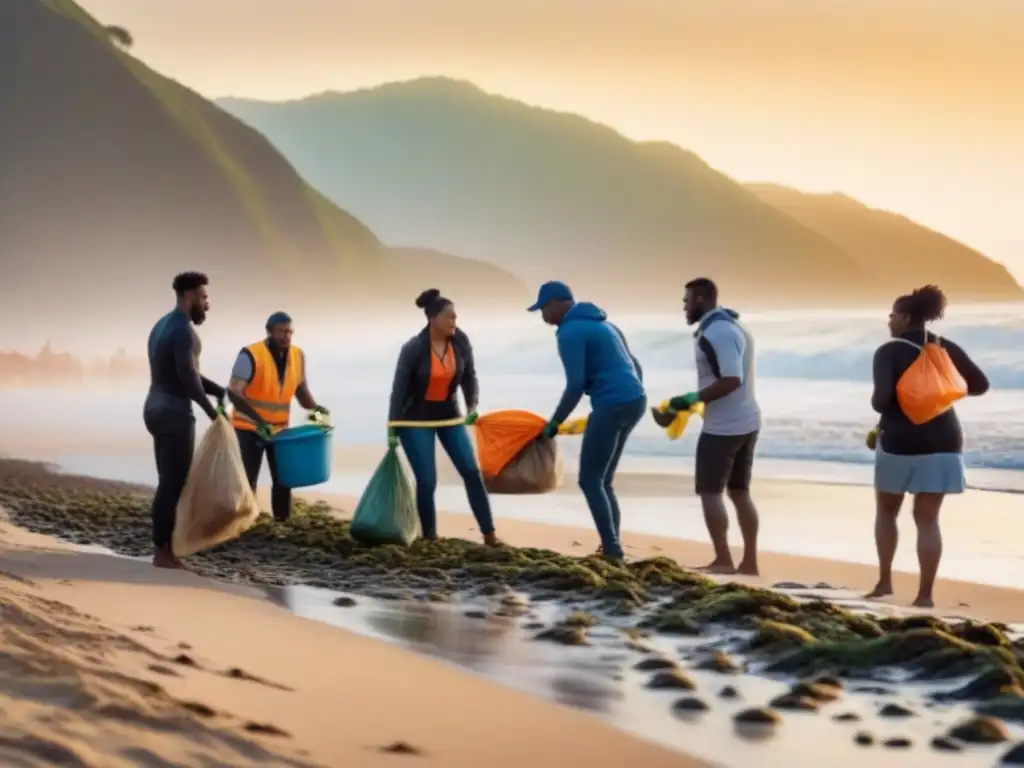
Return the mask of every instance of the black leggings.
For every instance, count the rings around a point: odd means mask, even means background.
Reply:
[[[276,463],[272,445],[268,445],[254,430],[248,430],[236,429],[242,459],[249,482],[255,493],[265,452],[266,454],[272,480],[271,499],[271,507],[275,520],[282,521],[289,519],[291,511],[291,489],[280,485],[277,478]]]
[[[195,442],[195,418],[190,414],[166,410],[144,411],[144,421],[147,429],[153,437],[158,483],[152,506],[152,532],[154,545],[159,548],[170,548],[174,529],[177,505],[184,487],[193,458]]]

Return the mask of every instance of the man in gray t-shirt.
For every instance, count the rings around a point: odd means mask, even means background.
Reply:
[[[717,286],[710,279],[700,278],[686,284],[684,304],[688,324],[697,326],[694,336],[698,391],[672,398],[667,416],[690,408],[699,401],[704,403],[703,427],[696,450],[695,489],[701,500],[706,523],[715,551],[715,559],[706,569],[712,572],[758,574],[757,551],[758,513],[750,495],[752,468],[758,433],[761,427],[761,412],[755,396],[754,342],[750,333],[739,321],[737,312],[717,306]],[[728,518],[723,499],[726,490],[735,507],[744,545],[744,554],[738,568],[734,565],[727,538]]]

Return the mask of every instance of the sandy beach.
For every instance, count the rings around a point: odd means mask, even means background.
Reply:
[[[575,627],[557,603],[525,602],[518,612],[506,609],[500,582],[480,583],[482,575],[498,573],[483,560],[460,575],[432,581],[443,560],[432,560],[400,577],[379,569],[344,575],[318,542],[335,534],[301,513],[284,540],[272,524],[242,537],[251,544],[193,558],[196,567],[221,579],[154,570],[144,561],[92,551],[5,523],[0,528],[0,571],[10,660],[0,693],[9,722],[4,749],[27,765],[296,765],[389,765],[411,757],[441,766],[552,764],[568,753],[593,765],[742,765],[762,754],[798,760],[812,739],[815,758],[853,765],[858,759],[852,731],[828,731],[840,717],[788,715],[773,745],[735,738],[728,725],[745,707],[768,704],[785,712],[788,683],[751,674],[733,678],[743,693],[738,704],[713,704],[720,714],[704,721],[717,745],[691,741],[667,699],[642,694],[646,658],[695,681],[699,700],[719,686],[717,672],[700,672],[709,653],[735,652],[735,634],[634,642],[613,624]],[[13,521],[136,556],[144,553],[146,488],[50,473],[39,467],[6,461],[0,487]],[[905,618],[916,575],[899,573],[892,602],[866,604],[856,598],[874,582],[871,566],[766,552],[760,578],[736,578],[725,590],[748,586],[799,621],[801,593],[824,610],[829,604],[869,612],[885,633],[924,632]],[[593,650],[542,646],[550,664],[596,668],[599,676],[562,683],[576,692],[553,697],[571,706],[559,706],[517,684],[530,666],[503,677],[430,648],[438,633],[455,633],[463,647],[481,632],[501,635],[505,655],[529,652],[518,663],[539,664],[519,631],[547,627],[570,646],[579,638]],[[927,766],[938,754],[926,742],[971,713],[959,703],[908,725],[870,721],[900,689],[874,684],[847,692],[845,718],[871,725],[885,751],[876,753],[876,765]],[[936,633],[920,654],[962,653],[948,632],[976,643],[980,626],[954,618],[1013,623],[1024,618],[1020,590],[945,578],[937,588]],[[553,553],[533,568],[554,568],[556,554],[582,557],[597,547],[596,535],[588,528],[503,519],[501,536],[524,553]],[[648,562],[698,565],[711,556],[704,542],[628,533],[624,542],[639,579]],[[435,628],[405,648],[366,635],[358,610],[377,610],[376,624],[426,622]],[[589,589],[572,580],[560,600],[577,613],[617,605],[604,598],[588,603]],[[443,535],[475,540],[472,517],[448,512],[440,520]],[[340,518],[355,505],[351,496],[306,494],[307,502],[328,502]],[[576,712],[597,694],[618,699],[617,714]],[[346,613],[325,589],[356,591],[357,613]],[[436,609],[421,600],[447,578],[452,591]],[[967,757],[992,761],[992,750],[956,743]],[[900,707],[933,707],[907,688]],[[459,544],[457,559],[483,557],[485,549]],[[824,486],[809,491],[826,500],[844,488]],[[1001,742],[1024,738],[1024,730],[1011,724]],[[794,487],[772,481],[773,493],[794,495]],[[422,596],[403,609],[403,588]],[[900,752],[900,739],[920,744],[912,753]],[[756,589],[774,586],[781,591],[774,599]],[[303,611],[302,601],[310,597],[322,607]],[[971,645],[979,659],[988,657],[983,645]],[[349,562],[372,562],[356,550]],[[966,494],[968,506],[986,497]],[[629,478],[642,493],[643,477]]]
[[[585,715],[510,690],[429,659],[293,615],[264,599],[258,591],[219,583],[190,574],[157,571],[143,563],[89,552],[3,524],[0,528],[0,592],[4,612],[5,660],[0,677],[0,700],[6,717],[0,755],[6,765],[156,766],[169,765],[391,766],[411,754],[418,763],[451,767],[546,765],[566,753],[597,766],[632,764],[686,768],[705,764],[628,736]]]

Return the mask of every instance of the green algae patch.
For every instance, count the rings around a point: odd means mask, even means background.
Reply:
[[[202,575],[234,582],[267,585],[301,584],[361,595],[435,602],[457,601],[465,597],[496,599],[503,615],[515,616],[526,611],[523,594],[534,604],[551,601],[570,602],[574,611],[536,637],[568,645],[588,644],[588,629],[614,616],[626,636],[624,646],[642,655],[652,650],[639,639],[648,631],[688,636],[719,632],[722,628],[745,631],[738,649],[747,658],[719,669],[731,672],[750,664],[767,672],[812,678],[824,674],[867,677],[883,667],[902,667],[930,679],[965,677],[970,681],[935,697],[976,703],[981,714],[1024,713],[1024,643],[1009,639],[1006,626],[969,621],[947,622],[928,616],[878,619],[854,613],[823,600],[801,601],[776,591],[714,581],[663,556],[626,564],[608,562],[596,556],[575,557],[539,548],[488,547],[456,538],[414,542],[410,547],[361,545],[349,535],[349,521],[325,504],[296,500],[290,520],[279,523],[264,515],[239,538],[189,558],[189,565]],[[16,525],[81,544],[99,545],[132,557],[151,554],[150,488],[55,473],[43,464],[0,459],[0,501]],[[804,689],[795,695],[816,699]]]
[[[1017,660],[1010,658],[989,646],[970,643],[940,629],[934,628],[917,628],[904,631],[895,631],[877,638],[818,641],[807,632],[812,641],[799,644],[771,662],[768,671],[796,674],[806,674],[829,670],[844,674],[862,673],[885,667],[902,667],[915,670],[921,678],[954,677],[979,674],[1010,663],[1017,665]],[[779,651],[778,646],[768,648],[769,652]]]

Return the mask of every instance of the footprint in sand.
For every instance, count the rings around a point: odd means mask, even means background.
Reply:
[[[287,738],[291,738],[291,734],[275,725],[268,723],[260,723],[249,721],[243,727],[246,731],[259,734],[275,736]]]
[[[183,676],[180,673],[173,669],[164,665],[158,664],[153,664],[148,666],[149,670],[155,673],[167,676],[179,677]]]
[[[402,755],[417,756],[424,756],[425,752],[419,748],[402,741],[397,741],[385,746],[379,747],[378,751],[385,753]]]
[[[246,671],[240,668],[231,668],[223,673],[223,675],[232,679],[244,680],[269,687],[284,691],[292,692],[294,689],[284,685],[267,680]]]

